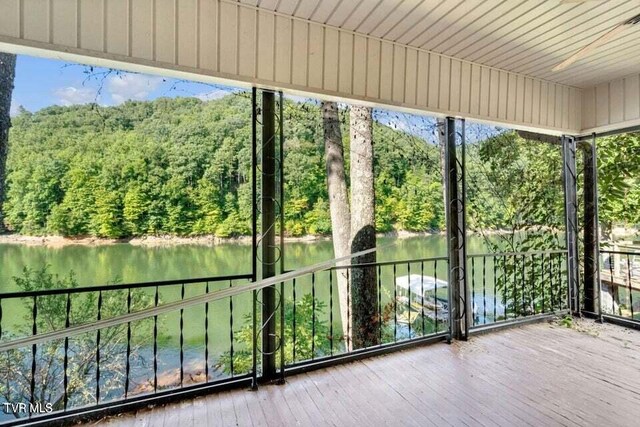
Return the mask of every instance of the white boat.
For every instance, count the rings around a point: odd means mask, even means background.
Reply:
[[[444,289],[448,287],[448,282],[444,280],[439,279],[429,276],[425,276],[417,274],[413,274],[402,276],[396,278],[396,287],[410,292],[412,295],[421,296],[426,292],[434,292],[438,289]]]
[[[410,312],[406,320],[414,320],[412,314],[416,315],[421,311],[427,317],[444,321],[448,318],[448,299],[437,295],[441,289],[447,289],[448,285],[447,281],[428,276],[424,276],[419,274],[411,274],[397,277],[395,283],[397,294],[397,301],[411,308]],[[400,319],[405,318],[401,315]]]

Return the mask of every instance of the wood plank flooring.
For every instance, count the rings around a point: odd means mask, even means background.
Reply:
[[[603,325],[584,320],[571,329],[555,324],[535,324],[477,336],[466,342],[436,344],[289,377],[285,385],[262,386],[258,391],[234,390],[103,420],[97,424],[121,426],[385,426],[640,426],[640,332],[612,325]]]

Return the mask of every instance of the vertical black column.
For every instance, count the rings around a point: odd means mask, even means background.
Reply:
[[[584,277],[583,281],[584,291],[584,310],[592,313],[599,312],[597,304],[599,284],[599,279],[598,275],[599,267],[599,244],[597,210],[597,170],[596,143],[595,136],[590,144],[586,144],[583,150],[584,172],[584,233]]]
[[[579,279],[578,262],[578,229],[577,186],[576,163],[576,139],[572,137],[562,136],[563,162],[563,178],[565,197],[565,213],[566,243],[568,255],[567,260],[568,295],[569,309],[575,313],[580,311],[578,284]]]
[[[446,193],[445,207],[446,211],[449,264],[449,318],[451,335],[453,339],[466,339],[468,332],[468,323],[467,319],[469,302],[467,297],[465,271],[465,239],[464,196],[463,163],[459,163],[457,156],[456,143],[455,119],[448,117],[445,122],[446,145],[445,150],[445,161],[447,172],[445,177]]]
[[[257,221],[258,214],[257,209],[257,126],[258,121],[257,116],[258,112],[257,97],[257,89],[253,86],[251,95],[252,107],[252,148],[251,165],[252,169],[251,173],[252,189],[252,216],[251,220],[252,238],[252,283],[257,281]],[[252,293],[252,388],[257,390],[258,364],[258,322],[257,299],[258,292],[255,289]]]
[[[261,246],[262,274],[263,279],[275,276],[277,260],[276,255],[276,150],[275,103],[275,93],[267,91],[262,91],[262,193],[261,202],[262,222],[261,226],[262,232]],[[264,379],[268,380],[275,379],[276,375],[276,320],[275,316],[276,302],[276,291],[275,286],[270,286],[263,289],[262,294],[262,300],[263,304],[262,315],[263,326],[262,331],[262,345],[263,357],[262,362]]]

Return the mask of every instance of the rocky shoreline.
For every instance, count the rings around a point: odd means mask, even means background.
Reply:
[[[163,247],[185,245],[215,246],[226,244],[237,244],[246,245],[251,244],[251,236],[244,236],[229,238],[222,238],[210,235],[186,237],[169,235],[136,237],[119,239],[108,239],[89,236],[72,237],[54,236],[31,236],[16,234],[0,234],[0,244],[10,244],[30,246],[41,246],[53,248],[59,248],[73,245],[86,246],[102,246],[118,244],[129,244],[134,246],[151,247]],[[285,237],[285,242],[310,243],[332,240],[330,236],[323,236],[307,235],[298,237]],[[378,237],[387,237],[406,238],[439,234],[432,232],[414,232],[401,231],[390,233],[379,233]]]

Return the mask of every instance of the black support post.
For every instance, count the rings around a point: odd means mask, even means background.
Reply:
[[[584,277],[583,281],[584,291],[584,310],[593,313],[599,312],[599,242],[597,214],[597,164],[595,136],[590,144],[585,144],[583,151],[584,171],[584,219]]]
[[[456,142],[456,122],[454,118],[448,117],[445,121],[445,133],[446,137],[445,154],[445,163],[447,172],[445,177],[446,195],[445,205],[446,213],[449,262],[449,320],[451,336],[454,339],[467,339],[469,330],[469,301],[466,283],[466,244],[465,216],[464,199],[465,188],[464,181],[464,137],[462,137],[462,151],[461,162],[458,158]]]
[[[261,196],[262,230],[261,243],[262,279],[275,276],[277,263],[276,244],[276,156],[275,93],[268,91],[262,91],[262,179]],[[276,323],[276,289],[274,285],[263,289],[262,294],[262,355],[263,379],[272,380],[276,378],[276,354],[277,350]]]
[[[253,86],[251,95],[252,109],[252,151],[251,162],[252,170],[251,174],[252,196],[252,216],[251,220],[252,240],[252,282],[256,282],[258,273],[257,266],[257,262],[258,258],[257,253],[257,236],[258,234],[257,223],[258,212],[257,203],[257,122],[258,107],[257,105],[257,89]],[[254,290],[252,293],[252,389],[257,389],[258,367],[258,315],[257,304],[258,292]]]
[[[580,309],[579,286],[578,241],[578,215],[577,192],[576,155],[576,141],[574,137],[562,136],[563,163],[563,178],[565,201],[565,213],[566,243],[568,255],[567,260],[568,300],[569,309],[574,313],[578,313]]]

